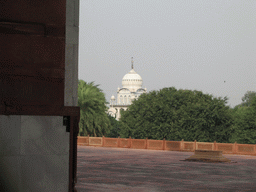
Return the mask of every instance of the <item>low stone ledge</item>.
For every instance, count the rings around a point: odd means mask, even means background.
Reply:
[[[217,162],[215,163],[222,162],[230,162],[232,161],[226,158],[227,157],[222,156],[222,151],[205,150],[195,150],[195,154],[184,160],[187,161],[195,161],[212,162]]]
[[[77,143],[78,146],[88,146],[90,144],[84,143]]]

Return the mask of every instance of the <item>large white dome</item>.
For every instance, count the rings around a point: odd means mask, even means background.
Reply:
[[[137,89],[142,87],[142,80],[141,76],[134,71],[134,69],[131,70],[131,71],[124,76],[122,80],[122,84],[123,88],[127,88],[131,90],[132,91],[136,91]]]

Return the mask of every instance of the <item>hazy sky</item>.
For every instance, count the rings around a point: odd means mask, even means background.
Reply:
[[[122,86],[121,82],[124,75],[131,70],[131,57],[134,57],[134,70],[143,78],[143,86],[149,91],[173,86],[178,89],[198,90],[219,97],[227,96],[232,107],[240,103],[243,96],[247,90],[256,91],[256,0],[222,0],[216,1],[206,0],[113,0],[80,0],[79,65],[79,79],[89,82],[94,81],[99,84],[105,95],[108,102],[112,94],[116,96],[117,88]]]

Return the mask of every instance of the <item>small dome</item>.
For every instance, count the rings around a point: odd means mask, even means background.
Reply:
[[[111,100],[115,100],[115,98],[113,94],[111,97]]]
[[[124,76],[122,80],[122,84],[123,88],[133,89],[137,89],[142,87],[142,80],[141,76],[134,71],[134,69],[131,70],[131,71]]]

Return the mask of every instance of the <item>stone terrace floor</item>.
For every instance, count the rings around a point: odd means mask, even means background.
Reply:
[[[224,156],[234,162],[230,163],[214,163],[194,162],[182,161],[195,153],[193,152],[180,152],[172,151],[150,150],[137,149],[115,148],[100,147],[78,146],[77,179],[76,189],[80,192],[85,191],[93,192],[97,191],[101,192],[114,191],[154,192],[163,191],[218,191],[222,192],[247,191],[256,191],[256,156],[236,155],[230,155],[224,154]]]

